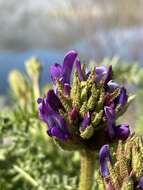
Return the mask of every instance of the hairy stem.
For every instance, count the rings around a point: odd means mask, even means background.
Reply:
[[[88,150],[82,150],[81,153],[81,162],[80,177],[79,190],[91,190],[92,188],[93,181],[94,171],[95,157],[95,153]]]

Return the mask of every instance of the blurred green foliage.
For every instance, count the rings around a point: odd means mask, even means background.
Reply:
[[[45,94],[50,85],[46,86],[41,90],[39,85],[41,69],[42,69],[38,60],[33,57],[26,67],[27,71],[27,75],[23,75],[18,71],[12,71],[9,77],[10,84],[13,97],[13,105],[0,113],[0,190],[25,190],[29,189],[36,190],[76,190],[77,188],[79,172],[79,152],[67,152],[62,150],[56,146],[46,133],[47,127],[45,124],[38,119],[38,111],[36,100],[39,95]],[[112,58],[114,59],[104,59],[101,65],[106,65],[113,64],[114,75],[120,83],[123,83],[137,93],[137,104],[139,112],[137,122],[137,131],[143,132],[142,126],[143,120],[142,116],[143,110],[142,106],[143,102],[143,89],[142,91],[143,83],[143,70],[138,64],[129,64],[122,61],[117,57]],[[93,189],[104,189],[100,185],[100,181],[98,181],[98,186],[95,180]],[[95,176],[99,174],[97,170],[95,172]],[[92,61],[90,64],[98,64]],[[37,74],[37,77],[34,75]],[[98,166],[98,159],[97,164]]]

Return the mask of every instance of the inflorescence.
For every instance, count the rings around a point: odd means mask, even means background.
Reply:
[[[128,190],[143,189],[143,142],[142,137],[138,137],[135,135],[131,135],[128,139],[127,141],[119,141],[116,152],[115,151],[114,158],[111,154],[109,150],[109,145],[107,144],[102,147],[99,154],[100,160],[100,172],[103,178],[106,190]]]
[[[86,69],[85,64],[81,64],[80,60],[78,56],[77,52],[72,50],[66,54],[64,58],[63,65],[57,63],[51,66],[50,70],[52,79],[54,84],[53,89],[50,89],[45,97],[38,99],[39,109],[39,115],[42,120],[48,125],[48,135],[53,138],[64,148],[70,149],[68,148],[78,149],[87,147],[93,149],[99,148],[103,145],[118,139],[125,140],[129,137],[130,132],[128,124],[124,124],[116,125],[116,119],[123,114],[126,110],[132,98],[132,97],[127,94],[125,87],[120,85],[113,80],[113,76],[112,65],[107,68],[103,66],[93,66],[90,70]],[[74,68],[74,72],[71,78],[73,68]]]

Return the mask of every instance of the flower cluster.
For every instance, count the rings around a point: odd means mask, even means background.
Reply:
[[[111,64],[108,68],[103,66],[93,67],[89,70],[85,68],[85,65],[81,63],[79,58],[77,52],[72,50],[66,54],[62,65],[57,63],[51,66],[50,70],[52,79],[54,84],[54,88],[49,90],[46,96],[38,99],[39,109],[39,115],[42,120],[48,125],[48,135],[55,138],[59,143],[66,144],[73,144],[78,146],[76,147],[87,146],[100,146],[106,143],[115,139],[120,139],[124,140],[128,137],[130,133],[129,126],[126,124],[116,125],[116,119],[125,112],[128,106],[131,99],[127,93],[126,89],[122,86],[121,86],[113,80],[113,73]],[[74,72],[71,83],[71,78],[73,68],[74,68]]]
[[[116,153],[112,154],[114,155],[112,158],[109,149],[109,145],[104,145],[101,149],[99,154],[100,160],[100,172],[104,180],[106,190],[128,190],[143,189],[143,141],[141,137],[138,137],[134,135],[131,135],[126,142],[121,141],[120,140],[118,144]]]

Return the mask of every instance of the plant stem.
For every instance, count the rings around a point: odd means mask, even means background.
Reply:
[[[94,171],[95,157],[95,153],[91,151],[84,149],[86,150],[82,150],[81,153],[81,162],[80,177],[79,190],[91,190],[92,188],[93,181]]]

